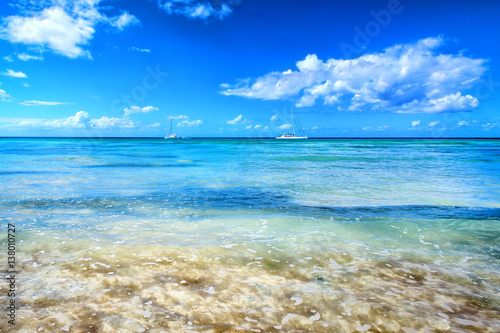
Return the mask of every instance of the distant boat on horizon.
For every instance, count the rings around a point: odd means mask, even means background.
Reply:
[[[300,135],[296,136],[295,129],[295,122],[294,117],[293,106],[291,107],[292,115],[292,123],[293,129],[292,133],[285,133],[278,137],[275,138],[278,139],[308,139],[308,138],[303,132],[302,130],[298,125],[299,129],[299,134]]]
[[[182,137],[178,137],[177,134],[173,134],[172,131],[172,119],[174,118],[170,117],[170,128],[168,133],[167,136],[164,137],[164,139],[182,139]]]

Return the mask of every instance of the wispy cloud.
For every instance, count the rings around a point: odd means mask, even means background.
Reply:
[[[193,19],[201,19],[205,20],[211,18],[223,19],[229,15],[232,11],[233,6],[242,0],[219,0],[215,1],[183,0],[158,0],[158,6],[170,14],[174,14],[183,15]]]
[[[203,122],[200,120],[196,120],[190,121],[187,119],[177,124],[177,127],[196,127],[202,124]]]
[[[415,127],[420,125],[421,121],[419,120],[415,121],[412,121],[412,127]]]
[[[4,101],[8,101],[9,96],[10,97],[5,90],[1,89],[0,90],[0,100]]]
[[[227,124],[233,124],[231,125],[237,124],[241,122],[243,116],[241,115],[237,116],[235,119],[229,120],[227,122]]]
[[[145,53],[151,53],[151,49],[146,49],[135,47],[131,47],[129,50]]]
[[[2,74],[4,75],[17,78],[27,78],[27,75],[24,73],[20,71],[17,71],[17,72],[11,69],[7,69],[7,71]]]
[[[40,56],[31,55],[22,53],[21,54],[17,54],[18,59],[23,60],[21,61],[38,60],[42,60],[44,59]]]
[[[282,72],[275,71],[253,80],[249,78],[239,81],[233,86],[224,85],[221,94],[268,100],[287,99],[298,99],[296,106],[301,107],[313,106],[319,103],[326,105],[337,105],[337,109],[343,111],[388,111],[398,113],[432,113],[468,111],[477,107],[479,103],[476,97],[461,93],[476,83],[486,70],[484,59],[475,59],[459,54],[442,54],[437,52],[438,48],[446,43],[443,37],[431,37],[413,43],[393,45],[380,53],[366,54],[353,60],[333,59],[323,61],[314,54],[310,54],[296,64],[298,70],[289,70]]]
[[[280,126],[277,128],[283,130],[288,129],[292,127],[292,124],[284,124]]]
[[[21,102],[18,104],[29,106],[53,106],[60,105],[75,104],[73,103],[62,102],[44,101],[38,101],[35,100],[31,101],[27,101]]]
[[[240,115],[235,118],[236,119],[229,120],[225,123],[232,125],[241,124],[245,124],[250,122],[252,122],[246,119],[243,119],[243,115]]]

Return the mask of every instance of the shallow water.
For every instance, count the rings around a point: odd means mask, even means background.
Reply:
[[[5,250],[8,222],[17,226],[18,308],[15,331],[24,332],[280,332],[500,332],[500,193],[500,142],[490,140],[312,140],[294,143],[271,140],[182,140],[178,141],[135,139],[0,139],[0,217],[3,229],[0,240]],[[7,283],[1,281],[0,302],[7,304]],[[10,328],[4,319],[0,324],[1,332]],[[7,263],[2,254],[2,271]]]

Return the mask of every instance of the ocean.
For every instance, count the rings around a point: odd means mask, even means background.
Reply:
[[[500,140],[444,139],[344,139],[295,141],[228,139],[195,139],[183,140],[139,139],[1,138],[0,143],[0,254],[0,268],[7,277],[15,274],[15,282],[4,279],[0,282],[0,332],[43,332],[500,332]],[[9,320],[11,300],[15,305],[15,326]],[[5,255],[15,246],[15,254]]]

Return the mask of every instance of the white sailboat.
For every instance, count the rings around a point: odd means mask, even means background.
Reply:
[[[299,127],[299,135],[296,135],[295,130],[295,122],[294,118],[293,107],[291,108],[292,114],[292,123],[293,129],[292,133],[285,133],[278,137],[275,138],[278,139],[308,139],[308,138]]]
[[[169,119],[171,120],[170,123],[170,129],[168,135],[163,138],[165,139],[182,139],[182,137],[178,137],[177,134],[173,134],[172,131],[172,117]]]

